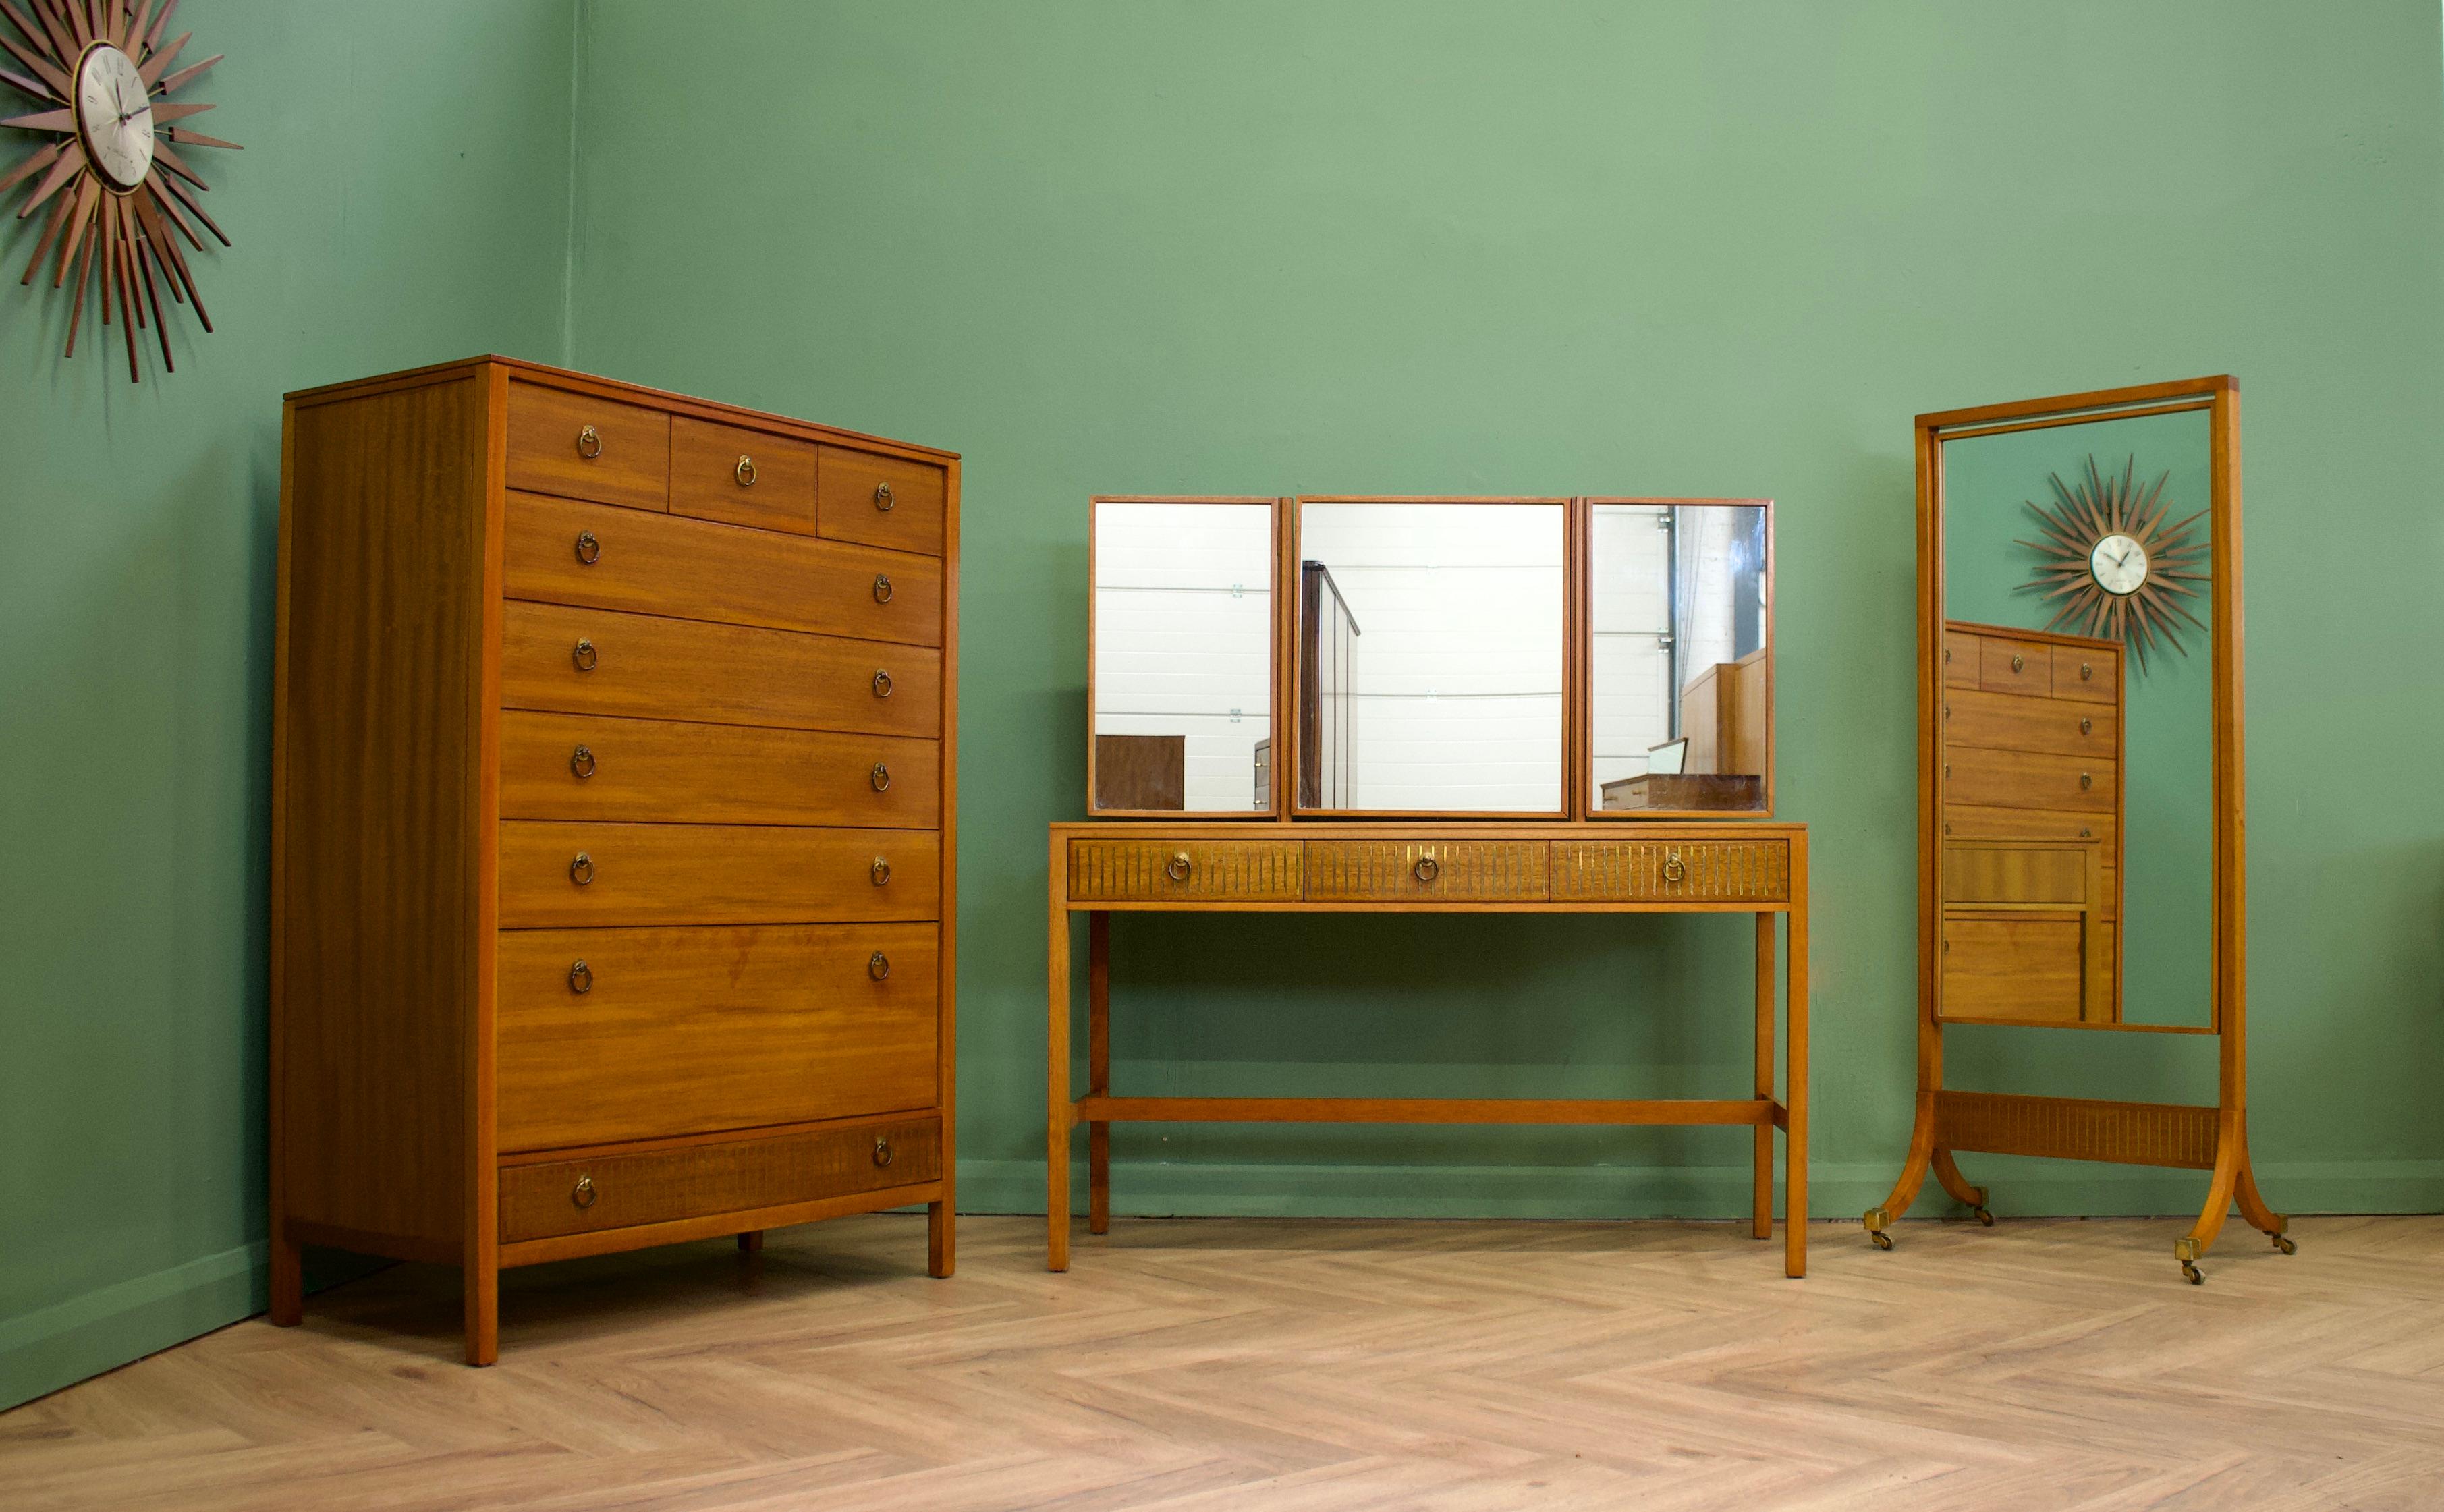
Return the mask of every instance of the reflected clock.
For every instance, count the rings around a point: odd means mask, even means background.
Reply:
[[[237,145],[177,123],[214,107],[168,98],[221,61],[219,54],[171,72],[193,34],[164,40],[179,0],[0,0],[0,81],[44,107],[0,124],[56,137],[0,176],[0,192],[23,184],[28,189],[17,219],[47,212],[22,283],[42,277],[70,301],[64,356],[73,356],[89,300],[100,322],[120,326],[132,381],[141,381],[139,330],[154,332],[165,371],[175,371],[166,304],[190,305],[206,332],[212,331],[181,239],[199,253],[205,247],[198,227],[227,247],[231,241],[197,201],[208,186],[179,148],[234,149]]]
[[[2083,477],[2067,487],[2057,473],[2048,476],[2055,501],[2048,507],[2027,502],[2042,539],[2017,543],[2042,554],[2034,581],[2025,585],[2054,608],[2046,629],[2125,641],[2136,654],[2142,673],[2157,639],[2186,655],[2176,618],[2203,633],[2208,628],[2183,600],[2194,600],[2207,579],[2207,544],[2193,533],[2205,509],[2168,526],[2169,505],[2164,499],[2169,471],[2146,487],[2136,484],[2135,454],[2119,477],[2102,473],[2090,454]]]

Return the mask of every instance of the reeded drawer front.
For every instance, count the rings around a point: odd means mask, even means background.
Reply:
[[[818,446],[814,443],[770,433],[683,416],[672,418],[671,508],[674,513],[804,534],[812,532],[815,509]]]
[[[1407,900],[1425,902],[1543,901],[1549,896],[1549,842],[1528,840],[1313,840],[1306,843],[1305,897],[1317,901]]]
[[[1295,901],[1301,896],[1301,844],[1295,840],[1196,840],[1081,839],[1070,842],[1068,892],[1072,900],[1113,901],[1191,900],[1215,902]]]
[[[750,1210],[935,1181],[940,1176],[940,1129],[937,1117],[925,1116],[808,1133],[717,1142],[653,1152],[608,1153],[586,1159],[504,1166],[499,1172],[500,1239],[505,1243]]]
[[[939,821],[939,743],[933,740],[513,710],[503,712],[500,735],[500,813],[506,819],[602,820],[932,829]]]
[[[1553,841],[1553,897],[1575,901],[1667,901],[1774,903],[1790,899],[1788,844],[1783,839],[1638,839]]]
[[[931,646],[942,640],[941,563],[931,558],[529,494],[512,494],[506,508],[506,591],[509,598]]]
[[[926,737],[940,735],[940,653],[935,649],[514,600],[503,607],[502,701],[506,708]]]
[[[508,400],[507,481],[510,488],[658,510],[666,507],[669,478],[671,418],[665,412],[523,381],[511,381]]]
[[[827,445],[821,448],[818,473],[818,526],[826,538],[939,556],[944,553],[947,472],[941,466]],[[774,528],[792,528],[775,520]]]
[[[503,929],[661,924],[725,924],[938,919],[939,836],[934,831],[819,829],[778,826],[505,821],[501,826],[498,868],[499,923]]]
[[[565,1148],[929,1108],[938,1104],[938,925],[917,924],[504,931],[496,953],[499,1148],[511,1151]]]
[[[2117,712],[2111,706],[1956,689],[1946,693],[1944,736],[1948,745],[2095,757],[2112,761],[2119,747]]]
[[[1945,749],[1946,802],[1963,804],[2111,813],[2115,809],[2116,766],[2110,753],[2094,758],[1955,747]]]

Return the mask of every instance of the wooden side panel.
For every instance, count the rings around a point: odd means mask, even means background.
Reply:
[[[1550,844],[1534,840],[1352,840],[1320,839],[1306,842],[1305,897],[1319,901],[1395,900],[1417,902],[1541,900],[1550,896]]]
[[[472,1068],[466,1062],[479,987],[480,946],[466,924],[482,863],[477,723],[482,661],[487,393],[481,370],[444,381],[292,410],[283,653],[280,893],[275,896],[281,993],[277,1149],[287,1218],[361,1232],[454,1242],[463,1237]]]
[[[939,836],[934,831],[820,829],[775,826],[506,821],[500,826],[500,923],[503,929],[602,926],[935,920],[939,910]]]
[[[501,814],[506,818],[815,825],[930,829],[938,823],[940,744],[923,739],[511,710],[501,718]]]
[[[552,1149],[929,1108],[937,1103],[937,930],[923,924],[504,931],[499,950],[500,1146],[505,1151]]]

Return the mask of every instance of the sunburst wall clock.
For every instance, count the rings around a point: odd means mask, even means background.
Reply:
[[[193,33],[162,41],[179,0],[0,0],[0,11],[15,33],[0,28],[0,46],[26,72],[0,65],[0,81],[48,107],[0,124],[59,136],[0,178],[0,192],[24,182],[30,186],[18,219],[50,209],[21,284],[30,285],[46,267],[53,290],[74,289],[64,356],[73,356],[89,289],[96,291],[99,319],[122,328],[132,381],[140,381],[138,329],[156,331],[165,370],[175,371],[163,299],[192,306],[205,332],[213,329],[178,238],[202,250],[198,224],[226,247],[231,242],[195,198],[207,186],[177,148],[237,146],[176,123],[214,107],[167,99],[222,59],[218,54],[170,73]]]
[[[2206,544],[2193,537],[2192,526],[2208,512],[2203,509],[2168,527],[2164,522],[2171,507],[2162,500],[2169,471],[2146,489],[2135,485],[2135,454],[2118,479],[2101,474],[2091,453],[2084,479],[2067,488],[2058,474],[2048,474],[2056,502],[2050,507],[2025,501],[2039,524],[2040,541],[2016,543],[2044,556],[2035,581],[2022,587],[2058,604],[2046,628],[2126,642],[2137,655],[2142,673],[2158,636],[2177,653],[2188,655],[2174,621],[2176,615],[2204,634],[2208,627],[2180,600],[2199,596],[2194,584],[2207,581]]]

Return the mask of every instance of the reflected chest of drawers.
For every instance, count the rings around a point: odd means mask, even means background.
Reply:
[[[500,1267],[733,1233],[751,1249],[765,1228],[849,1212],[928,1204],[932,1274],[952,1268],[954,772],[958,460],[954,455],[496,358],[289,395],[285,413],[273,770],[270,1096],[272,1320],[300,1319],[300,1248],[309,1244],[464,1267],[468,1360],[495,1357]]]

